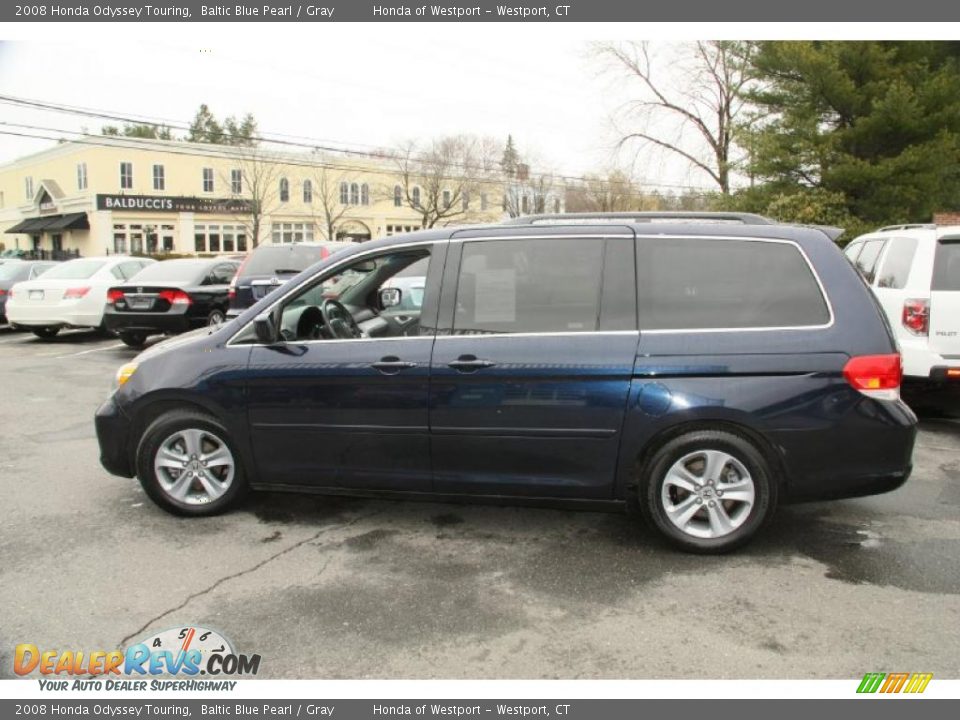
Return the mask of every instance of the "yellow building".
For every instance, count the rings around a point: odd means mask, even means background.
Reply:
[[[0,244],[47,256],[94,255],[121,253],[239,253],[252,249],[255,234],[260,242],[297,242],[334,239],[359,241],[420,229],[423,216],[406,203],[407,189],[419,196],[420,188],[401,184],[399,169],[390,161],[336,154],[300,153],[172,141],[91,135],[73,142],[67,142],[0,166]],[[445,219],[442,225],[497,221],[502,217],[503,191],[488,183],[459,199],[457,216]]]

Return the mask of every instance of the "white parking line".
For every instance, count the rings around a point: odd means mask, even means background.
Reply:
[[[117,344],[108,346],[95,348],[78,352],[61,355],[55,355],[49,354],[45,355],[41,355],[41,357],[54,357],[54,359],[62,359],[79,356],[102,351],[126,347],[124,343],[119,343]]]

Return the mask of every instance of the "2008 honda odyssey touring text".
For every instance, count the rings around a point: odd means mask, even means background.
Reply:
[[[742,545],[771,517],[778,502],[860,496],[894,490],[910,473],[916,418],[899,397],[901,360],[881,310],[857,272],[823,229],[779,224],[755,215],[637,213],[627,216],[537,216],[497,226],[437,229],[365,243],[343,251],[304,271],[230,322],[162,342],[118,370],[115,392],[95,415],[102,463],[112,474],[138,478],[151,498],[165,510],[184,515],[212,515],[234,504],[245,488],[438,499],[467,496],[576,504],[594,509],[638,504],[646,521],[688,551],[721,552]]]

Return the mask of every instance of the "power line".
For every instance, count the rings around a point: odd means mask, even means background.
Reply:
[[[44,111],[71,114],[133,124],[142,124],[157,128],[189,130],[191,126],[180,121],[154,117],[123,114],[79,106],[74,106],[0,94],[0,102]],[[260,138],[270,144],[309,149],[314,152],[321,151],[398,162],[408,161],[412,158],[382,151],[367,151],[326,144],[332,141],[300,142],[283,138],[303,137],[270,133],[260,133]],[[678,184],[642,182],[639,189],[632,180],[626,183],[632,197],[645,197],[642,186],[675,190],[692,191],[703,195],[710,194],[710,190],[698,186]],[[440,179],[461,179],[490,184],[501,184],[503,180],[492,180],[488,177],[470,176],[467,172],[486,169],[480,166],[454,162],[446,162],[451,166],[463,168],[465,174],[461,176],[449,176]],[[546,173],[556,179],[574,183],[592,183],[603,187],[609,184],[604,178]],[[21,126],[47,132],[61,132],[92,137],[89,133],[65,129]],[[366,171],[370,168],[341,166],[345,169]],[[425,165],[429,162],[422,157],[413,161]],[[299,164],[291,159],[283,159],[288,164]],[[229,145],[215,145],[221,148],[233,148]],[[174,152],[163,145],[164,152]],[[142,142],[150,139],[137,139]],[[37,138],[42,139],[59,139],[55,138]],[[315,167],[315,162],[308,165]],[[124,139],[122,135],[115,138]],[[223,132],[224,137],[230,136]]]

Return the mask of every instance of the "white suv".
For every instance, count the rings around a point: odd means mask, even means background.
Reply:
[[[887,227],[854,239],[843,251],[860,272],[877,297],[889,320],[901,349],[904,375],[908,379],[942,382],[951,379],[960,380],[960,226],[900,225]]]

